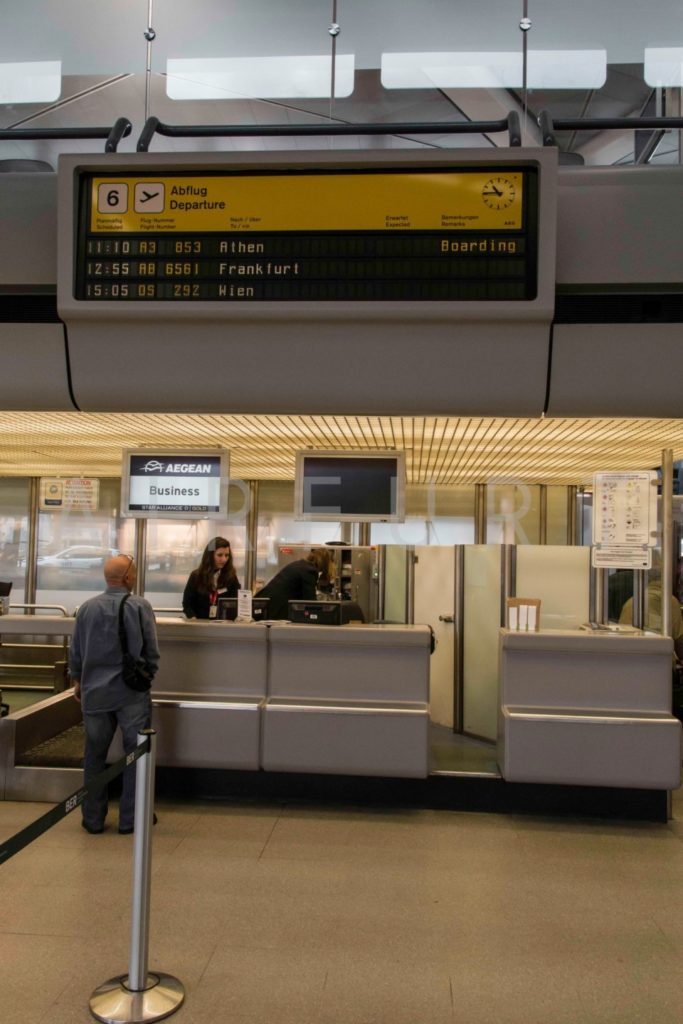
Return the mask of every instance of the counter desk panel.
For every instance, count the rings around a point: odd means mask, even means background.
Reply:
[[[271,626],[268,698],[264,710],[262,765],[266,770],[426,778],[428,771],[429,671],[431,632],[427,626],[366,625],[334,627],[284,624]]]
[[[630,635],[616,632],[560,631],[517,632],[503,629],[500,633],[500,698],[498,757],[502,776],[508,781],[674,790],[681,782],[681,724],[671,715],[672,639],[653,634]]]

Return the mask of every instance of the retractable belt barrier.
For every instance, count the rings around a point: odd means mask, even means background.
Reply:
[[[127,974],[116,976],[98,987],[90,997],[89,1008],[93,1016],[106,1024],[150,1024],[175,1012],[184,1001],[184,986],[173,976],[158,971],[148,972],[149,919],[151,875],[151,829],[153,817],[156,734],[151,728],[138,732],[138,744],[134,751],[126,755],[0,846],[0,865],[17,853],[82,804],[87,794],[97,792],[136,761],[136,792],[134,830],[133,889],[129,969]]]
[[[150,737],[146,737],[144,741],[132,751],[93,778],[90,782],[62,801],[35,821],[3,843],[0,847],[0,865],[20,851],[81,805],[87,794],[99,792],[128,766],[150,750]]]

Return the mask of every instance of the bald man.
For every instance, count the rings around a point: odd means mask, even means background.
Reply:
[[[125,595],[130,594],[123,610],[128,649],[133,656],[144,659],[152,675],[156,673],[160,660],[153,609],[147,600],[132,594],[137,575],[133,557],[117,554],[104,564],[105,591],[83,603],[77,614],[70,650],[69,667],[76,700],[81,701],[85,731],[84,771],[86,784],[105,768],[107,752],[117,727],[121,729],[124,749],[127,754],[136,748],[138,731],[149,727],[151,718],[151,701],[149,692],[135,691],[125,684],[122,673],[122,651],[119,638],[118,617],[120,604]],[[108,804],[107,787],[97,793],[89,793],[82,805],[82,827],[92,835],[104,832]],[[128,834],[134,832],[135,764],[124,770],[122,793],[119,810],[119,833]]]

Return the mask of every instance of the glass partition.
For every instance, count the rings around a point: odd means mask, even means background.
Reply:
[[[546,491],[546,545],[567,545],[567,487],[561,486],[547,486]]]
[[[487,529],[486,538],[488,543],[525,545],[538,543],[540,538],[540,488],[535,485],[511,484],[487,484]]]
[[[371,527],[371,544],[428,545],[446,545],[474,543],[474,512],[475,492],[473,486],[458,486],[450,487],[431,484],[414,484],[406,486],[406,520],[402,523],[390,524],[374,523]]]
[[[240,481],[232,481],[229,486],[228,497],[228,515],[226,521],[212,520],[174,520],[152,519],[147,521],[145,595],[155,608],[181,609],[182,594],[190,572],[198,566],[205,547],[212,538],[219,536],[229,539],[235,567],[239,581],[243,586],[246,557],[246,522],[249,509],[250,495],[248,487]]]
[[[520,546],[517,550],[516,577],[516,597],[540,598],[540,626],[544,629],[576,629],[588,620],[589,614],[590,547],[544,545],[540,546]]]
[[[406,616],[408,577],[407,554],[408,546],[395,544],[386,546],[385,553],[384,584],[384,620],[389,622],[406,623]]]
[[[502,549],[499,545],[488,544],[465,547],[464,578],[463,671],[463,728],[466,733],[494,741],[497,735],[498,705],[498,652],[501,617],[501,563]]]
[[[24,602],[29,506],[29,493],[30,481],[26,479],[5,478],[0,480],[0,580],[13,583],[10,599],[11,604],[20,604]]]
[[[341,523],[297,521],[294,517],[294,482],[265,480],[259,483],[258,512],[258,531],[256,569],[256,577],[259,586],[269,580],[278,570],[278,545],[287,543],[298,544],[322,545],[328,542],[338,542],[343,539]]]
[[[77,511],[66,509],[39,512],[38,524],[37,586],[36,599],[37,604],[58,605],[66,608],[69,614],[86,599],[104,590],[103,565],[107,558],[120,552],[133,555],[134,547],[134,525],[132,520],[122,518],[119,514],[120,496],[120,482],[118,478],[100,479],[98,508],[94,511]]]
[[[41,113],[41,127],[58,127],[60,105],[68,101],[72,126],[111,123],[112,87],[137,130],[121,143],[121,152],[134,150],[137,131],[149,113],[171,124],[233,124],[337,118],[351,124],[378,118],[384,122],[418,121],[447,124],[455,104],[464,120],[498,119],[513,110],[524,116],[524,144],[543,144],[535,116],[545,108],[555,117],[607,117],[676,112],[665,93],[680,91],[683,61],[683,23],[679,0],[654,0],[645,9],[639,0],[615,0],[597,5],[593,0],[550,0],[530,5],[526,32],[519,32],[523,5],[501,0],[481,0],[476,4],[423,0],[418,4],[398,4],[393,0],[323,5],[320,0],[299,0],[294,4],[277,4],[270,0],[228,4],[223,0],[167,0],[153,9],[154,44],[150,48],[149,104],[143,86],[147,54],[141,35],[147,26],[144,4],[118,4],[113,19],[108,5],[76,0],[60,5],[58,21],[51,0],[29,0],[8,6],[0,39],[0,123],[9,127]],[[636,162],[646,144],[652,143],[651,161],[672,164],[680,162],[678,132],[665,132],[654,141],[648,132],[566,132],[556,136],[570,163],[617,165]],[[24,141],[20,156],[48,159],[56,166],[56,149],[69,150],[69,144],[49,145]],[[336,140],[336,148],[372,148],[377,142],[364,135]],[[423,142],[406,134],[383,139],[382,147],[421,147]],[[459,135],[429,133],[440,148],[463,146]],[[20,155],[15,142],[0,142],[0,157]],[[312,149],[329,147],[329,137],[298,143]],[[235,139],[230,149],[253,149],[253,139]],[[156,137],[156,150],[177,149],[177,143]],[[283,136],[270,141],[269,148],[292,148]],[[134,80],[104,89],[114,76]],[[489,139],[475,135],[469,144],[490,145]],[[523,39],[528,61],[523,65]]]

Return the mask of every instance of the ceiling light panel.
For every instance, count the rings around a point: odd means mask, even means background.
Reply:
[[[381,82],[385,89],[425,88],[460,89],[502,89],[521,88],[524,82],[522,53],[515,51],[463,52],[382,53],[381,62]],[[538,89],[598,89],[606,82],[607,55],[605,50],[529,50],[527,64],[527,87]]]
[[[166,94],[173,100],[233,99],[258,98],[269,99],[302,98],[330,98],[332,83],[332,61],[329,55],[301,55],[297,56],[268,56],[241,58],[168,59],[166,69]],[[336,56],[334,67],[334,97],[339,98],[350,97],[354,87],[354,54],[345,54]]]
[[[62,82],[61,60],[10,63],[0,62],[0,104],[5,105],[47,103],[56,101],[61,94]]]
[[[437,483],[454,486],[511,481],[523,483],[574,484],[589,482],[595,471],[652,468],[660,464],[662,449],[672,448],[675,460],[683,459],[683,420],[593,419],[530,419],[457,417],[287,416],[247,416],[178,414],[6,413],[0,413],[0,476],[87,475],[107,477],[120,475],[122,450],[129,447],[227,447],[231,452],[231,474],[238,479],[293,479],[295,453],[305,448],[374,450],[393,447],[406,452],[408,479],[413,484]]]
[[[669,48],[646,48],[644,52],[644,79],[647,84],[655,88],[669,87],[676,88],[683,88],[683,47],[673,47]]]

